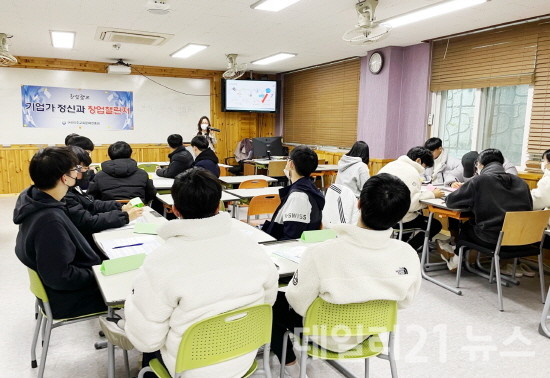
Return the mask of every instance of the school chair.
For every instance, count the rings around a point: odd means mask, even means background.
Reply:
[[[481,273],[477,274],[487,278],[491,284],[495,278],[493,272],[496,272],[496,278],[499,309],[503,312],[502,281],[500,269],[500,259],[515,259],[520,257],[533,256],[538,256],[539,271],[541,291],[541,300],[544,304],[545,299],[544,274],[542,256],[542,240],[550,217],[550,210],[541,210],[539,211],[528,211],[506,212],[503,225],[499,234],[498,240],[493,248],[487,248],[466,240],[458,240],[456,248],[459,248],[459,261],[456,280],[456,287],[459,287],[461,275],[462,261],[462,257],[465,249],[474,249],[481,253],[492,257],[490,273],[489,277]]]
[[[30,281],[30,291],[35,295],[38,308],[38,312],[35,312],[36,322],[31,349],[31,368],[37,368],[36,351],[36,347],[41,327],[42,329],[42,349],[41,358],[38,375],[38,378],[43,378],[51,333],[54,328],[95,318],[107,312],[89,314],[72,318],[58,319],[54,319],[52,313],[48,297],[42,282],[36,271],[27,267]]]
[[[271,195],[262,195],[253,197],[248,205],[247,221],[250,225],[250,216],[255,215],[257,220],[259,214],[273,214],[277,208],[280,204],[280,198],[278,194],[273,194]]]
[[[284,168],[286,167],[287,161],[288,160],[273,160],[268,163],[267,174],[267,176],[272,177],[278,179],[277,184],[284,186],[286,186],[287,181],[288,181],[284,172]]]
[[[153,173],[157,171],[156,170],[157,164],[145,163],[141,163],[137,164],[137,167],[144,170],[149,173]]]
[[[550,311],[550,290],[549,290],[545,301],[545,305],[542,312],[539,327],[539,333],[544,336],[550,338],[550,330],[548,326],[548,323]]]
[[[325,174],[325,172],[314,172],[310,174],[310,177],[312,177],[314,182],[316,182],[317,178],[320,178],[321,182],[321,190],[325,190],[324,180]],[[323,165],[327,163],[326,160],[319,160],[318,163],[319,165]]]
[[[369,358],[376,357],[389,361],[392,378],[397,378],[397,372],[394,354],[394,331],[397,321],[397,301],[375,300],[361,303],[341,304],[331,304],[318,297],[313,302],[309,307],[304,318],[304,325],[301,337],[295,336],[301,347],[300,364],[301,378],[305,378],[306,372],[307,355],[325,360],[347,377],[354,377],[351,373],[335,360],[365,359],[365,378],[369,377]],[[329,351],[310,341],[316,337],[325,338],[330,336],[350,336],[367,337],[363,342],[350,350],[341,353]],[[280,377],[284,376],[285,359],[289,330],[284,334]],[[388,350],[387,354],[382,354],[384,346],[379,336],[382,333],[389,333]]]
[[[240,183],[239,185],[239,189],[243,189],[260,188],[268,187],[268,183],[266,180],[262,179],[253,179],[251,180],[246,180]]]
[[[271,372],[269,362],[272,320],[272,307],[268,304],[261,304],[220,314],[200,321],[190,326],[182,336],[177,355],[175,371],[176,377],[180,377],[183,372],[227,361],[254,351],[264,345],[263,358],[263,366],[266,377],[271,378]],[[170,374],[158,359],[154,359],[149,362],[149,366],[141,369],[137,378],[142,378],[146,372],[151,371],[161,378],[171,378]],[[249,377],[258,368],[255,359],[252,365],[243,377]]]

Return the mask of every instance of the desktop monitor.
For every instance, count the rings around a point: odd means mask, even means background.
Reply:
[[[253,147],[253,158],[267,158],[269,159],[273,156],[281,156],[285,155],[284,150],[282,144],[282,137],[259,137],[252,139]]]

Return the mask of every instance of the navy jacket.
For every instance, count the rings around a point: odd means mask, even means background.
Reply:
[[[201,152],[195,159],[193,166],[197,167],[201,167],[213,173],[216,177],[220,177],[220,170],[218,164],[219,160],[215,153],[208,147],[207,149]]]
[[[291,185],[280,189],[279,192],[281,203],[275,212],[271,221],[266,221],[261,229],[278,240],[283,240],[300,238],[303,231],[314,230],[320,229],[322,218],[322,212],[325,202],[324,196],[315,186],[309,177],[303,177]]]
[[[483,168],[480,175],[475,176],[470,180],[466,182],[457,190],[446,197],[446,204],[453,208],[469,208],[474,214],[474,232],[480,239],[490,243],[496,243],[504,221],[505,213],[511,211],[530,211],[534,208],[528,184],[517,176],[505,172],[503,165],[493,161]]]
[[[193,157],[189,151],[183,146],[180,146],[167,156],[170,158],[170,163],[168,167],[159,169],[156,172],[157,176],[164,177],[173,178],[179,174],[183,172],[189,168],[193,166]]]
[[[104,200],[110,200],[131,199],[135,197],[141,198],[144,203],[147,203],[155,198],[156,194],[156,190],[151,179],[148,178],[148,173],[143,170],[138,168],[135,160],[129,158],[127,159],[121,159],[109,160],[102,163],[102,170],[95,175],[94,180],[90,184],[87,193],[97,199]]]
[[[100,264],[101,260],[68,217],[66,211],[65,203],[58,200],[32,186],[20,193],[17,200],[13,218],[14,223],[19,225],[19,231],[16,240],[15,253],[24,265],[33,269],[37,272],[43,283],[49,298],[53,313],[56,318],[81,315],[89,309],[89,305],[98,304],[97,311],[106,309],[91,268],[94,265]]]

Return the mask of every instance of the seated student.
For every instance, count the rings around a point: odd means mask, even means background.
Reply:
[[[543,171],[543,175],[541,179],[537,182],[537,187],[531,190],[531,194],[533,202],[533,210],[540,210],[550,208],[550,148],[542,154],[541,163],[541,170]],[[547,236],[544,241],[544,247],[548,249],[550,248],[550,237]]]
[[[191,141],[192,150],[195,156],[195,160],[193,164],[194,167],[200,167],[209,171],[218,178],[220,175],[219,161],[214,151],[209,147],[207,137],[200,135],[194,137]]]
[[[318,165],[318,158],[315,152],[305,145],[301,145],[293,149],[290,153],[289,159],[285,168],[285,173],[292,185],[279,189],[279,194],[281,203],[274,213],[271,221],[266,221],[261,229],[278,240],[283,240],[300,238],[303,231],[320,229],[322,218],[322,211],[324,207],[325,200],[321,192],[315,186],[310,178],[310,174],[316,170]]]
[[[207,170],[192,168],[177,176],[172,189],[174,203],[173,210],[179,219],[169,221],[159,229],[159,236],[166,240],[165,244],[149,255],[134,282],[132,293],[125,302],[125,320],[124,329],[128,338],[139,351],[152,352],[159,350],[165,365],[173,377],[179,344],[186,329],[200,320],[231,310],[263,303],[273,304],[278,290],[278,273],[275,265],[258,244],[249,236],[236,228],[237,221],[224,212],[218,212],[222,189],[218,180]],[[238,358],[184,373],[183,377],[242,377],[251,365],[256,355],[256,350]],[[108,328],[120,338],[123,331],[111,323]],[[145,363],[152,356],[144,355]]]
[[[48,147],[37,152],[30,161],[29,172],[34,185],[24,190],[17,199],[13,220],[19,227],[15,249],[16,254],[23,264],[37,272],[42,281],[50,301],[54,318],[73,317],[107,310],[92,270],[92,265],[101,264],[101,260],[68,217],[63,199],[69,187],[74,186],[77,179],[77,157],[66,147]]]
[[[462,170],[462,166],[460,160],[457,159],[449,154],[442,146],[442,139],[434,137],[428,139],[425,143],[424,147],[431,151],[433,155],[434,161],[433,167],[427,167],[424,173],[425,180],[430,182],[434,185],[444,185],[448,186],[457,181],[460,176],[461,178]]]
[[[90,184],[87,194],[91,195],[95,198],[103,200],[112,200],[131,199],[135,197],[140,197],[145,204],[154,199],[156,195],[156,190],[151,179],[148,178],[148,173],[143,170],[138,168],[135,160],[131,159],[132,149],[128,143],[122,141],[118,141],[108,147],[108,155],[112,159],[101,164],[102,170],[96,174],[95,178]]]
[[[458,238],[460,240],[468,240],[484,246],[491,247],[497,243],[498,237],[504,221],[505,213],[511,211],[532,211],[533,203],[527,182],[512,174],[506,173],[503,167],[504,157],[498,149],[486,149],[479,154],[477,165],[478,174],[465,183],[457,190],[447,196],[446,203],[449,207],[470,209],[474,215],[474,219],[462,224]],[[457,266],[457,256],[447,253],[442,253],[442,257],[449,260],[448,265],[451,270]]]
[[[64,198],[68,211],[69,218],[88,241],[92,247],[96,246],[91,234],[108,229],[121,227],[136,219],[142,215],[143,208],[134,207],[130,204],[123,205],[113,200],[107,201],[95,200],[90,196],[83,192],[79,185],[83,174],[88,170],[91,163],[91,159],[88,153],[80,147],[74,146],[68,147],[77,157],[80,167],[75,185],[69,188]]]
[[[363,141],[356,141],[348,153],[342,156],[338,163],[338,171],[335,183],[345,185],[351,189],[357,198],[358,198],[365,182],[369,179],[370,175],[368,166],[369,162],[369,146]]]
[[[434,162],[432,154],[427,148],[419,146],[411,148],[406,155],[401,156],[396,160],[389,163],[382,168],[378,173],[388,173],[396,176],[402,180],[410,190],[411,200],[409,210],[402,220],[404,229],[420,228],[426,231],[428,218],[419,212],[426,206],[419,202],[425,199],[441,198],[445,195],[441,190],[437,189],[421,191],[421,177],[426,167],[432,167]],[[408,242],[415,250],[419,250],[423,246],[424,238],[424,233],[418,233],[412,238]],[[441,223],[437,219],[432,219],[430,230],[430,240],[434,236],[438,234],[442,227]],[[398,224],[394,227],[398,228]]]
[[[471,179],[473,176],[479,174],[476,170],[476,164],[478,160],[479,153],[476,151],[471,151],[463,155],[461,162],[463,167],[461,176],[457,177],[457,181],[451,184],[451,187],[456,188],[460,187],[464,183]],[[503,167],[506,173],[509,173],[517,176],[518,174],[516,167],[511,162],[504,158],[504,162]]]
[[[91,154],[94,149],[94,143],[88,138],[84,136],[81,136],[77,134],[71,134],[66,137],[65,142],[66,146],[75,146],[79,147],[83,149],[91,156]],[[80,187],[85,190],[89,188],[89,184],[94,178],[95,172],[92,168],[85,173],[80,181]]]
[[[156,170],[157,176],[164,177],[173,178],[180,173],[182,173],[193,165],[193,157],[189,151],[183,146],[183,140],[181,135],[177,134],[172,134],[167,138],[167,142],[172,151],[168,156],[170,161],[169,166],[165,168],[160,168]]]
[[[404,308],[410,304],[418,292],[422,281],[417,253],[407,243],[391,238],[392,226],[406,214],[410,206],[410,193],[406,185],[396,177],[388,174],[378,174],[367,181],[361,192],[358,205],[361,214],[357,225],[345,224],[333,225],[339,237],[308,248],[303,254],[297,270],[285,293],[279,293],[273,309],[273,323],[271,345],[273,351],[281,362],[283,335],[286,330],[304,326],[302,318],[313,301],[319,297],[331,303],[343,304],[364,302],[377,299],[394,300],[399,302],[399,307]],[[326,349],[341,352],[351,349],[364,340],[363,338],[350,337],[346,339],[339,337],[339,342],[329,338],[314,341]],[[291,377],[299,377],[300,369],[293,351],[292,344],[288,343],[285,372]]]

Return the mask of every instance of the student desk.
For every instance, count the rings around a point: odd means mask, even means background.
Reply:
[[[227,194],[236,196],[240,199],[247,199],[252,198],[256,196],[263,195],[270,195],[279,194],[279,190],[284,187],[279,186],[274,187],[257,188],[245,189],[229,189],[225,191]]]
[[[156,173],[150,173],[149,176],[152,179],[154,187],[158,190],[162,190],[171,189],[172,186],[174,182],[174,178],[166,178],[157,176]]]
[[[445,284],[428,275],[427,270],[430,266],[446,265],[446,262],[428,264],[429,244],[429,232],[434,214],[456,219],[460,221],[468,220],[470,218],[462,216],[462,212],[468,211],[468,209],[453,209],[448,207],[443,199],[428,199],[420,201],[423,204],[427,205],[427,209],[429,213],[429,217],[422,251],[421,264],[421,273],[423,278],[458,295],[462,295],[462,291]]]
[[[171,194],[157,194],[157,197],[163,204],[168,206],[172,206],[174,202]],[[237,201],[241,199],[240,197],[231,194],[225,191],[222,191],[221,200],[222,202],[233,201]],[[233,208],[232,217],[235,218],[236,216],[236,207]],[[165,217],[166,215],[166,210],[164,215]]]
[[[254,175],[258,174],[259,169],[261,173],[266,173],[268,168],[269,162],[274,161],[287,161],[286,157],[283,158],[274,158],[270,160],[268,159],[252,159],[244,161],[243,171],[244,175],[250,175],[254,174]]]
[[[219,178],[222,183],[229,185],[232,187],[235,185],[238,185],[243,182],[249,180],[265,180],[269,183],[277,182],[277,179],[268,176],[262,175],[250,175],[246,176],[222,176]]]

